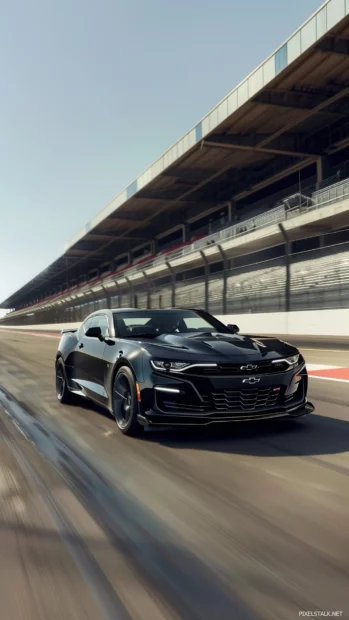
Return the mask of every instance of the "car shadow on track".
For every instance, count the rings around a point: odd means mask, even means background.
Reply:
[[[349,441],[349,422],[329,417],[314,415],[310,415],[303,419],[280,421],[268,421],[261,423],[241,423],[233,425],[209,427],[186,430],[174,430],[145,433],[144,440],[150,442],[156,442],[173,449],[190,449],[265,457],[296,456],[308,456],[338,454],[348,451]]]
[[[70,404],[70,406],[81,410],[88,411],[92,413],[96,413],[105,418],[113,421],[114,419],[111,413],[106,409],[97,403],[87,399],[80,397],[75,397]]]
[[[210,425],[206,427],[199,427],[163,430],[155,429],[145,433],[138,439],[148,443],[157,443],[175,449],[193,449],[217,452],[257,456],[311,456],[331,454],[339,454],[348,451],[349,441],[349,422],[331,417],[311,414],[297,420],[271,420],[260,422],[255,422],[218,425]],[[77,408],[99,415],[113,423],[115,418],[105,409],[92,401],[77,398],[72,404]]]

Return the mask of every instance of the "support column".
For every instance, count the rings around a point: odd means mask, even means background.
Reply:
[[[189,224],[188,222],[184,222],[183,227],[182,225],[183,231],[183,243],[185,243],[189,241]]]
[[[286,273],[285,296],[285,311],[289,313],[291,306],[291,281],[290,264],[291,248],[291,244],[287,233],[282,223],[279,223],[279,228],[284,239],[285,243],[285,263]]]
[[[147,285],[147,299],[146,308],[149,309],[151,308],[151,282],[148,276],[145,271],[142,271],[142,273],[146,281]]]
[[[176,304],[176,275],[172,267],[168,261],[166,261],[167,268],[169,269],[171,276],[171,307],[174,308]]]
[[[321,185],[326,179],[330,177],[330,173],[329,158],[326,156],[321,156],[317,158],[317,188],[318,190],[321,186]]]
[[[209,264],[207,260],[207,258],[203,251],[201,249],[200,254],[203,260],[205,268],[205,311],[208,312],[209,304]]]
[[[117,299],[116,303],[115,301],[116,308],[120,309],[122,306],[122,286],[120,285],[115,281],[116,289],[115,293],[116,293]],[[115,295],[114,296],[115,298]]]
[[[116,280],[113,280],[117,288],[117,294],[118,300],[117,307],[120,308],[121,306],[120,291],[120,287]]]
[[[92,291],[91,291],[89,296],[88,294],[88,299],[92,301],[90,302],[93,303],[93,312],[97,311],[96,310],[96,294]]]
[[[129,287],[129,297],[131,301],[132,299],[131,307],[134,307],[134,301],[135,303],[134,296],[134,289],[133,284],[132,284],[127,276],[124,276]]]
[[[107,309],[111,309],[111,297],[109,293],[103,285],[102,284],[102,288],[105,294],[106,304]]]
[[[222,257],[223,263],[223,314],[227,314],[227,271],[228,263],[226,255],[224,251],[220,245],[217,245],[217,246]]]

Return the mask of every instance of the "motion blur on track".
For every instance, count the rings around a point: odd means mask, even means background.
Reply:
[[[11,417],[16,423],[11,430],[18,445],[30,458],[30,466],[37,466],[45,488],[33,489],[11,462],[3,445],[5,436],[1,425],[0,446],[0,543],[4,560],[0,565],[0,595],[4,617],[22,619],[76,617],[82,620],[113,617],[94,608],[96,598],[118,610],[116,596],[122,599],[129,613],[117,617],[140,620],[235,618],[246,620],[294,619],[303,610],[339,610],[347,618],[349,607],[348,578],[349,535],[348,524],[349,489],[348,484],[349,382],[331,380],[334,366],[349,367],[349,347],[334,352],[310,342],[299,352],[306,357],[309,376],[309,394],[317,410],[303,422],[273,420],[229,426],[216,425],[192,431],[147,432],[138,441],[121,436],[110,414],[92,402],[78,397],[73,406],[64,407],[57,401],[52,363],[60,338],[0,331],[0,384],[7,392],[0,391],[0,424]],[[73,556],[81,557],[81,536],[85,547],[81,579],[62,545],[60,536],[40,500],[48,492],[75,527],[61,526],[62,536]],[[61,479],[48,468],[53,455],[55,467],[63,473]],[[35,457],[32,441],[40,448]],[[91,556],[88,564],[84,564],[87,550]],[[72,498],[67,484],[77,495]]]

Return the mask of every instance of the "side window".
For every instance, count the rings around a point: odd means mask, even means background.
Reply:
[[[88,327],[100,327],[103,336],[106,337],[109,335],[108,332],[108,320],[106,316],[104,315],[98,315],[92,318],[92,324]]]
[[[88,318],[83,324],[82,329],[82,334],[80,335],[84,335],[89,328],[90,326],[91,328],[92,320],[93,320],[92,318]]]

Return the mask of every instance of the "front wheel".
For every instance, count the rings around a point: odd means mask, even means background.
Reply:
[[[127,366],[123,366],[117,371],[113,385],[113,413],[118,427],[121,432],[126,435],[135,436],[140,434],[142,429],[137,419],[138,407],[135,380],[132,372]]]
[[[60,357],[56,363],[56,396],[60,403],[64,404],[68,404],[72,402],[73,396],[69,390],[67,384],[65,369],[63,361]]]

